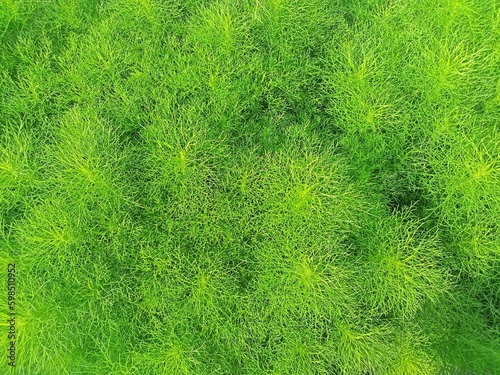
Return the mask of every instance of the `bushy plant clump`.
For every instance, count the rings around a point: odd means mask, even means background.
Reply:
[[[64,0],[56,1],[0,0],[0,246],[4,291],[7,287],[7,264],[16,263],[16,368],[10,368],[6,354],[0,357],[1,373],[45,374],[312,374],[496,374],[500,368],[500,5],[495,0],[326,1],[272,0]],[[9,349],[7,298],[0,306],[2,348]]]

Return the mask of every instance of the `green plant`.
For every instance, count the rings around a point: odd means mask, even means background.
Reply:
[[[40,374],[343,374],[495,374],[499,367],[500,151],[498,120],[500,113],[499,47],[500,37],[500,7],[495,0],[406,0],[335,1],[261,0],[166,0],[54,1],[0,0],[0,262],[4,271],[11,262],[17,266],[16,291],[17,369],[8,368],[6,355],[0,358],[1,373]],[[8,304],[0,303],[0,346],[9,348]],[[2,276],[4,291],[9,280]]]

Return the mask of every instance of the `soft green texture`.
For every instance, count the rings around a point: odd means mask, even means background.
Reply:
[[[2,290],[6,291],[8,262],[17,262],[17,374],[36,375],[118,374],[215,375],[263,374],[336,375],[500,374],[500,3],[496,0],[39,0],[0,0],[0,249]],[[7,303],[5,291],[0,307],[0,373],[7,373]]]

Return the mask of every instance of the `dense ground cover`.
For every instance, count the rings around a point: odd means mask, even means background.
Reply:
[[[17,374],[229,374],[497,374],[500,369],[500,3],[495,0],[163,0],[0,0],[0,247],[3,289],[7,290],[7,263],[16,263]],[[1,305],[1,373],[9,373],[7,291]]]

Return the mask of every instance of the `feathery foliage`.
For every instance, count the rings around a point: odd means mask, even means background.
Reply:
[[[1,374],[152,374],[179,375],[298,374],[339,375],[496,374],[500,369],[500,33],[500,4],[495,0],[309,0],[60,0],[54,1],[0,0],[0,247],[3,289],[7,289],[7,264],[16,263],[16,368],[10,368],[6,354],[0,358]],[[9,350],[7,298],[0,305],[1,349]]]

